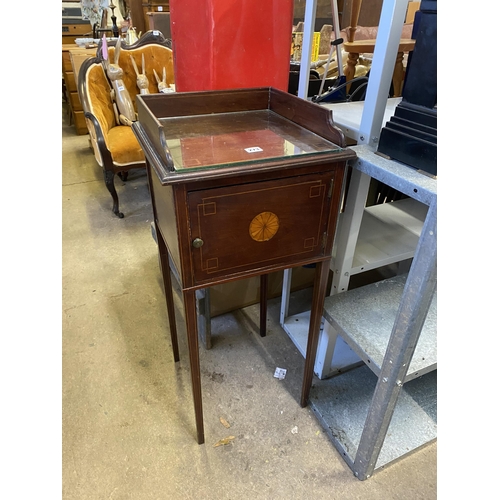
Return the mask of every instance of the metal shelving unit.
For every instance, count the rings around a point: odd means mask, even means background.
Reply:
[[[337,332],[341,332],[342,337],[353,350],[376,375],[380,375],[385,354],[388,349],[391,331],[397,315],[397,307],[400,302],[408,275],[404,274],[362,287],[354,289],[346,293],[334,295],[326,298],[324,308],[324,316],[326,320]],[[436,369],[437,365],[436,330],[437,318],[436,295],[434,297],[430,307],[416,348],[403,382],[405,383]]]
[[[362,476],[355,458],[362,445],[361,441],[377,384],[378,379],[366,365],[313,385],[310,396],[310,404],[319,421],[325,429],[337,450],[359,479],[370,478],[371,472]],[[422,447],[435,440],[437,436],[436,379],[437,372],[433,371],[404,385],[399,395],[390,424],[376,460],[375,471]]]
[[[413,258],[427,212],[427,206],[409,197],[398,201],[365,207],[350,270],[350,276],[364,272],[394,263]],[[336,261],[334,256],[332,262]]]
[[[398,162],[381,157],[375,153],[383,124],[389,119],[397,102],[387,97],[408,0],[384,0],[367,94],[364,103],[329,104],[334,120],[348,137],[358,142],[353,148],[359,157],[354,162],[344,210],[338,227],[332,263],[333,279],[331,294],[325,301],[323,330],[320,337],[314,371],[320,380],[314,382],[310,399],[311,406],[338,450],[359,479],[367,479],[380,468],[437,438],[436,386],[437,370],[436,332],[436,251],[437,179]],[[280,323],[305,357],[313,355],[305,352],[307,332],[301,325],[307,324],[308,312],[293,316],[287,315],[290,275],[285,271]],[[408,273],[349,291],[349,282],[352,275],[390,264],[410,261]],[[371,207],[365,205],[372,177],[406,195],[408,199]],[[316,0],[309,0],[306,4],[302,69],[299,82],[299,95],[307,96],[307,49],[315,16]]]
[[[352,167],[356,177],[361,180],[374,178],[412,198],[412,202],[404,201],[403,217],[395,217],[383,209],[381,220],[390,227],[406,219],[406,230],[418,239],[409,273],[329,296],[325,299],[323,336],[327,337],[328,353],[334,359],[339,339],[346,343],[363,362],[362,366],[327,380],[320,380],[311,390],[311,406],[339,451],[359,479],[367,479],[379,468],[437,438],[436,381],[437,357],[436,324],[437,183],[436,179],[402,164],[379,156],[368,145],[353,146],[358,156]],[[366,214],[364,209],[359,224],[352,224],[356,217],[350,217],[350,225],[343,224],[338,237],[337,250],[345,259],[349,246],[358,247],[359,233],[353,232],[353,226],[359,229]],[[358,205],[360,190],[349,190],[347,204]],[[343,265],[352,270],[353,256],[346,262],[333,263],[336,270]],[[406,388],[407,384],[419,398],[414,398]],[[424,225],[420,226],[421,217],[425,214]],[[377,237],[378,232],[375,227],[373,234]]]
[[[339,219],[339,232],[331,263],[333,278],[331,295],[347,291],[350,279],[354,275],[396,263],[401,263],[413,258],[428,210],[428,205],[413,198],[406,198],[398,201],[366,207],[364,206],[368,192],[370,176],[359,171],[353,174],[350,193],[350,203]],[[322,331],[315,366],[315,374],[322,380],[360,364],[360,359],[354,349],[327,324]],[[282,316],[282,326],[305,358],[307,342],[307,327],[309,319],[309,311],[289,316]]]

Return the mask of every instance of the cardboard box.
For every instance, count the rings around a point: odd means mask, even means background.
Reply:
[[[253,277],[210,287],[210,316],[213,317],[219,315],[254,304],[259,303],[260,295],[260,277]],[[315,268],[309,268],[300,267],[292,269],[292,277],[291,292],[313,286],[315,272]],[[269,275],[268,284],[268,300],[282,295],[283,272],[274,272]]]

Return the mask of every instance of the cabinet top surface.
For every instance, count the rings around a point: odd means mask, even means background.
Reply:
[[[286,169],[308,168],[314,165],[329,165],[355,158],[354,152],[346,148],[344,135],[334,124],[330,112],[318,105],[271,87],[258,88],[168,93],[168,94],[137,95],[138,120],[131,126],[145,154],[163,184],[236,176],[244,172],[251,175]]]
[[[254,110],[237,112],[165,118],[159,120],[164,128],[167,145],[173,160],[175,171],[244,165],[261,162],[265,160],[284,159],[289,157],[319,155],[339,151],[341,147],[286,119],[270,110]]]

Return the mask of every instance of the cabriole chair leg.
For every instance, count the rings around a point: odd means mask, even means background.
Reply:
[[[122,218],[125,216],[119,210],[119,205],[118,196],[115,188],[114,181],[114,172],[109,170],[104,170],[105,184],[112,197],[113,201],[113,207],[112,212],[120,218]]]

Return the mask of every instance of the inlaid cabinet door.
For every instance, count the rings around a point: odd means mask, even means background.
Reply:
[[[333,173],[326,173],[289,178],[189,192],[188,202],[191,248],[191,261],[195,284],[199,284],[217,277],[243,273],[247,270],[317,258],[324,255],[325,235],[328,224],[333,183]]]

